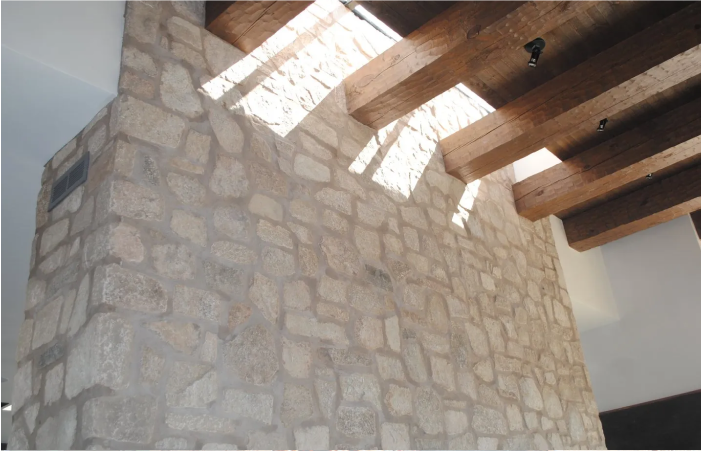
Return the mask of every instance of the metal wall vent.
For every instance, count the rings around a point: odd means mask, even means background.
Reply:
[[[52,188],[50,201],[48,211],[53,210],[57,205],[77,188],[87,180],[90,153],[86,152],[84,156],[79,159],[72,167],[53,184]]]

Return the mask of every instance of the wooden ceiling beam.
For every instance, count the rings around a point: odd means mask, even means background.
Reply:
[[[448,172],[466,182],[471,182],[546,146],[548,142],[573,131],[586,128],[594,131],[601,119],[611,116],[651,96],[701,73],[701,3],[695,3],[595,56],[513,101],[489,115],[441,141],[445,165]]]
[[[579,251],[584,251],[610,242],[701,209],[701,163],[627,194],[563,220],[564,229],[570,246]]]
[[[540,35],[559,26],[595,4],[597,2],[459,2],[415,31],[345,79],[346,97],[349,113],[359,121],[371,127],[378,129],[392,122],[456,85],[469,74],[474,74]],[[528,56],[524,53],[524,65]]]
[[[250,53],[278,31],[310,5],[312,1],[206,1],[206,29],[217,36],[245,52]]]
[[[552,215],[557,215],[592,201],[660,170],[701,156],[701,96],[642,125],[583,152],[574,157],[513,185],[513,192],[517,210],[520,215],[533,221]]]

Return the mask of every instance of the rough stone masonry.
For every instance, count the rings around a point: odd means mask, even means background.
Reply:
[[[509,167],[468,186],[445,174],[437,140],[485,114],[471,99],[454,89],[377,133],[347,116],[341,80],[392,43],[334,0],[320,0],[249,56],[204,30],[202,2],[128,2],[119,96],[47,163],[39,199],[24,322],[17,351],[18,369],[14,384],[12,448],[67,449],[328,449],[603,448],[604,441],[575,323],[548,221],[530,222],[516,215],[511,191],[512,171]],[[48,214],[50,185],[87,151],[92,155],[88,181]]]

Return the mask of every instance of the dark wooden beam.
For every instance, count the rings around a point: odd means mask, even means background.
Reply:
[[[245,52],[249,53],[259,46],[310,5],[312,1],[232,1],[226,2],[206,1],[206,29],[214,34]]]
[[[701,210],[697,210],[697,211],[691,213],[691,218],[696,230],[698,236],[701,241]]]
[[[595,130],[600,120],[613,115],[659,92],[701,73],[701,3],[695,3],[593,57],[465,128],[441,141],[446,170],[466,182],[473,181],[546,146],[548,142],[576,130],[585,128]]]
[[[697,165],[665,178],[653,182],[642,188],[577,214],[563,220],[565,232],[570,246],[579,251],[587,250],[607,243],[701,209],[701,163]]]
[[[603,196],[610,191],[619,189],[649,174],[697,157],[701,154],[701,98],[698,98],[636,128],[613,138],[553,167],[513,185],[513,192],[517,210],[520,215],[532,221],[538,220],[552,214],[557,215]]]
[[[348,77],[345,82],[349,113],[359,121],[374,128],[380,128],[408,113],[457,84],[469,74],[476,73],[538,36],[562,24],[593,5],[596,2],[458,2]]]

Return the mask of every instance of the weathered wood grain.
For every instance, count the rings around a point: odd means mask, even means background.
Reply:
[[[233,2],[207,2],[207,30],[245,52],[249,53],[259,46],[310,5],[312,1],[237,1]],[[224,8],[220,3],[229,3],[228,7]]]
[[[556,215],[603,196],[608,192],[622,187],[649,174],[690,159],[697,158],[701,155],[701,97],[671,111],[636,128],[581,153],[574,157],[513,185],[513,192],[517,210],[521,216],[534,221],[552,214]]]
[[[467,182],[477,179],[546,146],[548,142],[579,127],[596,127],[600,119],[617,113],[663,90],[701,73],[701,26],[701,3],[695,3],[599,54],[454,134],[441,141],[447,171]]]
[[[592,208],[563,220],[565,232],[570,246],[579,251],[587,250],[607,243],[701,209],[701,164],[700,164],[658,181],[633,192]]]
[[[344,83],[346,90],[349,113],[361,122],[374,128],[381,128],[454,86],[470,74],[474,74],[543,33],[560,25],[593,5],[593,2],[460,2],[455,5],[420,28],[348,77]]]

